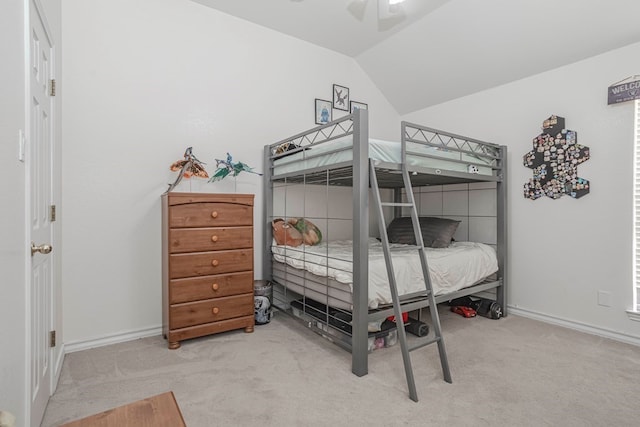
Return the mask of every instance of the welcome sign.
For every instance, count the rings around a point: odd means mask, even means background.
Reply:
[[[608,105],[624,102],[637,99],[640,99],[640,76],[634,76],[608,87]]]

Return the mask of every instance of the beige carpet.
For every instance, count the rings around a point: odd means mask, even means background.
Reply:
[[[399,345],[374,351],[369,357],[369,375],[360,378],[350,373],[350,354],[280,312],[268,325],[258,325],[253,335],[237,331],[184,342],[181,349],[170,351],[160,336],[69,354],[65,358],[59,385],[46,410],[43,427],[54,426],[152,395],[173,391],[188,427],[228,426],[633,426],[640,424],[640,348],[516,316],[495,321],[480,317],[465,319],[442,308],[440,312],[453,381],[450,385],[443,382],[436,345],[411,352],[419,400],[418,404],[409,400]]]

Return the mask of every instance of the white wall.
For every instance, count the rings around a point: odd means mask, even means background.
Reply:
[[[640,342],[640,322],[630,321],[625,312],[632,305],[632,178],[633,128],[632,103],[607,106],[607,86],[640,72],[640,44],[635,44],[575,64],[407,115],[402,119],[509,146],[509,277],[509,304],[522,314],[539,317],[632,342]],[[567,196],[554,200],[545,197],[534,201],[523,198],[523,186],[532,176],[532,170],[522,166],[522,156],[532,148],[532,139],[541,133],[542,121],[554,114],[566,118],[566,128],[577,131],[578,143],[591,147],[591,159],[578,167],[579,176],[591,180],[591,193],[578,200]],[[611,293],[612,306],[608,308],[598,305],[597,294],[599,290]]]
[[[0,196],[3,200],[0,204],[0,336],[3,344],[0,353],[0,410],[7,410],[15,415],[20,425],[25,424],[26,368],[26,350],[25,333],[26,329],[25,242],[25,165],[18,160],[18,132],[25,129],[24,10],[24,2],[20,0],[3,1],[0,18],[0,56],[2,60],[0,88],[0,157],[3,161],[3,165],[0,169]]]
[[[262,170],[262,147],[314,126],[314,98],[331,99],[333,82],[349,87],[352,99],[370,104],[371,135],[380,138],[399,138],[399,116],[352,59],[221,13],[187,0],[106,0],[100,1],[66,0],[63,5],[64,137],[62,218],[64,246],[63,283],[65,343],[76,343],[131,331],[156,328],[161,322],[160,195],[175,176],[167,167],[181,157],[186,147],[193,146],[195,154],[213,170],[214,158],[222,158],[228,150],[236,159]],[[256,193],[255,225],[255,278],[262,278],[262,178],[245,173],[237,178],[237,192]],[[214,184],[195,182],[181,184],[186,191],[234,192],[232,180]]]

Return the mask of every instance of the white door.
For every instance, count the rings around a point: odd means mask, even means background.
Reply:
[[[53,253],[49,254],[53,237],[50,210],[53,198],[53,170],[52,166],[53,154],[53,103],[50,95],[53,65],[53,43],[47,30],[46,20],[36,2],[30,0],[30,57],[29,78],[30,126],[28,138],[29,194],[30,242],[32,246],[30,285],[29,291],[30,301],[29,317],[30,325],[29,353],[30,359],[31,426],[36,426],[40,424],[51,393],[50,365],[51,357],[49,334],[52,328],[53,284]]]

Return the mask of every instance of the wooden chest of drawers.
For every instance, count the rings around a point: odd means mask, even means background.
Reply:
[[[163,311],[163,333],[170,349],[179,349],[181,340],[242,328],[247,332],[254,332],[253,265],[253,195],[234,194],[184,193],[167,193],[162,195]]]

